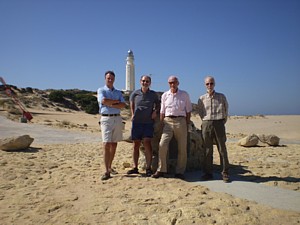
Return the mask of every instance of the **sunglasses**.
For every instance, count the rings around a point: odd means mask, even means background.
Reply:
[[[167,82],[170,84],[176,84],[176,82]]]
[[[144,82],[149,83],[151,82],[148,80],[142,80],[143,84]]]
[[[206,83],[207,87],[209,85],[214,85],[214,83],[212,82],[210,83]]]

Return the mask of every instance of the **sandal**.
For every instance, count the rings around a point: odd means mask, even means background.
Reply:
[[[128,171],[127,170],[127,174],[139,174],[138,168],[134,168]]]
[[[152,173],[153,174],[151,169],[146,169],[146,175],[147,177],[151,177]]]
[[[106,173],[108,172],[104,173],[104,174],[101,178],[101,180],[109,180],[107,179],[111,178],[110,173]]]

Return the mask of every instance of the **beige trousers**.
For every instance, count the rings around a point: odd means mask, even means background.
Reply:
[[[174,134],[175,139],[177,140],[178,146],[178,157],[176,169],[176,174],[184,174],[186,168],[187,158],[187,127],[186,118],[184,117],[179,117],[175,118],[165,117],[164,120],[164,124],[163,131],[159,145],[159,164],[158,171],[163,172],[167,172],[168,165],[167,164],[167,159],[169,148],[169,144]]]

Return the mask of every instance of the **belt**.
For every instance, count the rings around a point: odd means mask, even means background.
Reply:
[[[183,117],[185,116],[175,116],[169,115],[171,116],[167,116],[165,117],[174,118],[178,118]]]
[[[114,116],[120,116],[120,114],[101,114],[101,116],[113,117]]]

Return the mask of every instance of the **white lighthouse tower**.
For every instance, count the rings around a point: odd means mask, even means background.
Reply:
[[[128,53],[126,60],[127,61],[126,64],[126,91],[131,91],[135,90],[135,71],[134,60],[134,56],[132,50],[129,50]]]

